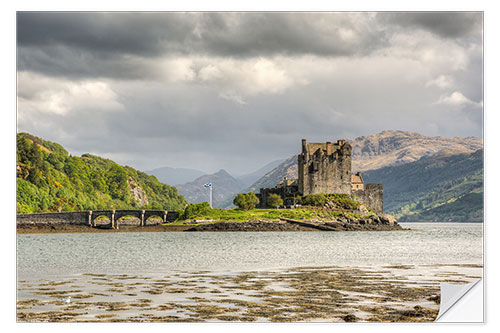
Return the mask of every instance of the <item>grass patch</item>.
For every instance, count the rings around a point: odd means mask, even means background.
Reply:
[[[202,220],[199,224],[202,224],[218,222],[240,222],[266,220],[271,221],[276,221],[282,219],[307,220],[319,220],[330,221],[335,218],[342,217],[351,217],[360,218],[360,215],[347,212],[332,210],[306,208],[288,209],[254,209],[246,211],[238,209],[214,209],[205,210],[194,217],[187,219],[179,219],[173,223],[176,224],[182,224],[187,221]],[[203,222],[203,220],[210,220],[210,222]],[[197,225],[195,222],[190,225]]]

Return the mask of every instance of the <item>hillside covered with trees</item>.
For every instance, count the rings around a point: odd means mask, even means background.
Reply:
[[[121,166],[111,160],[88,154],[84,154],[80,157],[72,156],[59,144],[47,141],[26,133],[18,133],[17,138],[17,213],[46,212],[107,209],[158,209],[177,210],[183,208],[187,203],[186,199],[178,193],[176,188],[159,182],[156,178],[127,166]]]
[[[365,182],[378,182],[384,184],[384,210],[393,214],[400,222],[413,221],[483,221],[483,149],[473,153],[459,154],[448,154],[444,151],[438,154],[422,158],[418,161],[396,166],[390,166],[367,172],[363,175]]]

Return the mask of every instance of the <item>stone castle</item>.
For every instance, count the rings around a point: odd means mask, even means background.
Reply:
[[[284,179],[277,184],[274,188],[261,188],[258,196],[260,200],[260,207],[266,207],[269,194],[273,193],[280,195],[284,202],[285,206],[295,206],[297,195],[303,196],[311,194],[318,194],[322,193],[327,194],[333,193],[346,194],[355,200],[360,202],[379,213],[383,213],[383,188],[382,184],[364,184],[362,176],[360,172],[352,173],[351,169],[352,153],[352,148],[350,144],[344,140],[339,140],[334,143],[330,142],[322,143],[307,143],[305,139],[302,140],[302,151],[298,156],[298,179]]]

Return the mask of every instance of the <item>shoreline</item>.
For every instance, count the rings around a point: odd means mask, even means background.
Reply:
[[[314,223],[311,221],[290,221],[273,221],[223,222],[219,222],[195,225],[191,224],[170,224],[164,225],[160,224],[143,226],[133,225],[122,225],[117,229],[112,229],[106,225],[91,227],[87,225],[55,224],[38,223],[22,224],[18,224],[16,230],[18,234],[60,233],[98,233],[121,232],[271,232],[269,231],[291,232],[312,231],[310,232],[327,231],[398,231],[409,230],[402,228],[398,223],[390,224],[371,224],[337,223],[332,222]]]
[[[441,294],[439,282],[469,283],[481,278],[482,265],[467,264],[417,265],[401,265],[353,266],[328,266],[296,267],[219,273],[208,270],[192,270],[181,272],[168,272],[153,274],[87,272],[79,275],[39,280],[31,279],[18,281],[18,291],[16,316],[18,322],[246,322],[430,322],[435,320],[439,311]]]

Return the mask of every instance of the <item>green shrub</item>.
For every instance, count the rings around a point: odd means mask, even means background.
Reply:
[[[282,206],[283,204],[283,199],[277,194],[272,193],[272,194],[269,195],[267,205],[268,203],[268,207],[273,208],[277,207],[278,206]]]
[[[349,210],[353,210],[357,209],[360,205],[361,204],[357,201],[353,200],[346,194],[327,194],[325,197],[327,202],[328,201],[335,203],[338,208]]]
[[[233,201],[234,206],[235,205],[242,210],[249,210],[255,208],[258,203],[259,203],[259,200],[253,191],[245,194],[241,193],[238,194]]]
[[[302,198],[302,204],[306,206],[323,207],[329,202],[333,203],[336,207],[336,208],[348,210],[354,210],[358,208],[360,204],[358,201],[353,200],[346,194],[339,194],[333,193],[335,194],[313,194],[307,195]]]
[[[196,203],[187,205],[180,215],[180,219],[186,220],[187,219],[192,219],[209,213],[212,209],[207,201],[200,203]]]
[[[324,194],[309,194],[311,195],[307,195],[302,198],[302,205],[308,206],[323,207],[326,203],[326,198]]]

